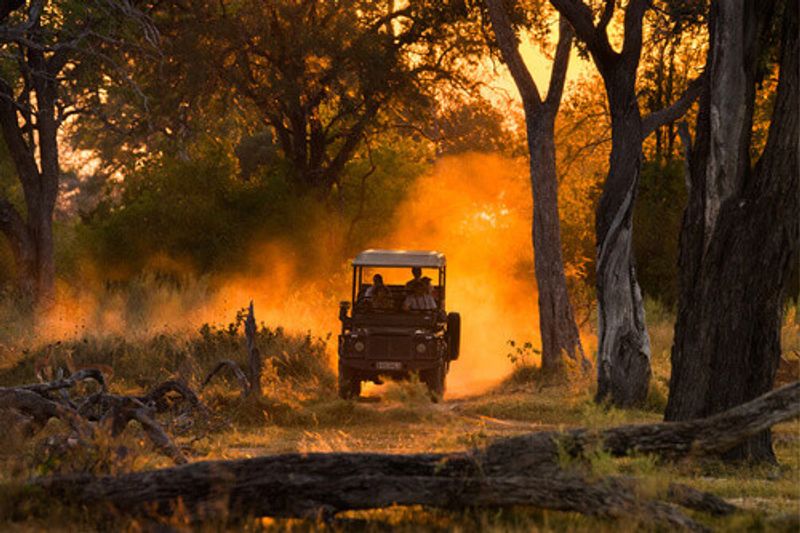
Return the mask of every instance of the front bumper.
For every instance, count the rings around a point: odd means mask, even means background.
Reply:
[[[442,359],[429,359],[421,360],[419,359],[396,361],[372,359],[348,358],[343,358],[339,357],[339,363],[341,366],[352,370],[363,376],[386,376],[397,377],[406,376],[411,373],[435,368],[443,364]],[[378,362],[387,362],[398,363],[401,365],[399,369],[382,369],[378,368]]]

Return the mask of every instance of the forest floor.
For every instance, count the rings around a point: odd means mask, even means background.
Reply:
[[[234,431],[218,437],[209,443],[207,450],[211,456],[231,459],[286,452],[368,451],[398,453],[455,451],[485,445],[494,439],[523,433],[581,426],[599,428],[632,423],[661,421],[661,414],[650,411],[623,411],[598,407],[585,392],[581,394],[575,387],[508,386],[477,396],[450,398],[439,404],[429,403],[423,389],[412,384],[391,384],[364,396],[357,402],[333,402],[319,405],[317,424],[310,427],[274,427]],[[718,461],[662,463],[649,456],[619,459],[601,455],[592,458],[592,471],[598,475],[631,475],[660,484],[669,481],[681,482],[718,495],[749,512],[740,516],[708,522],[713,528],[797,531],[800,524],[800,421],[778,425],[774,431],[775,450],[780,465],[755,467],[726,465]],[[581,531],[618,530],[620,525],[587,518],[576,514],[515,509],[511,511],[475,511],[467,514],[417,509],[400,508],[383,511],[345,513],[348,520],[340,524],[370,531],[399,528],[411,531],[420,528],[470,531],[487,529],[500,531],[563,530]],[[277,529],[315,528],[307,522],[282,520],[267,522]]]
[[[430,403],[423,387],[416,382],[376,387],[354,402],[330,399],[306,405],[312,423],[273,424],[268,421],[269,413],[264,413],[265,424],[244,424],[211,434],[191,445],[191,460],[232,459],[287,452],[366,451],[400,453],[461,450],[484,445],[494,439],[527,432],[579,426],[600,428],[629,423],[660,421],[660,414],[652,411],[620,411],[596,406],[586,392],[565,386],[540,388],[534,385],[507,385],[481,395],[450,398],[438,404]],[[663,463],[647,456],[619,459],[599,455],[592,458],[592,471],[598,475],[632,475],[662,487],[666,481],[681,482],[716,494],[747,511],[731,517],[714,519],[698,514],[693,516],[716,530],[797,531],[800,524],[800,420],[776,426],[774,437],[779,466],[729,466],[716,461]],[[305,520],[253,520],[226,525],[232,530],[303,531],[327,530],[338,531],[477,531],[609,531],[638,529],[642,525],[632,521],[612,522],[569,513],[520,508],[497,510],[443,511],[409,506],[376,511],[342,513],[332,525]],[[85,514],[70,512],[32,516],[21,520],[18,514],[5,509],[0,529],[26,531],[43,528],[70,531],[108,528],[108,524]],[[114,528],[150,530],[153,524],[124,520],[114,523]],[[137,468],[168,465],[163,458],[145,453]],[[181,517],[162,525],[183,529]],[[214,524],[207,529],[218,531],[220,524]],[[5,450],[6,465],[12,459]]]
[[[432,403],[420,382],[388,383],[382,386],[367,386],[359,400],[345,401],[335,397],[332,373],[323,361],[324,350],[318,339],[293,337],[280,331],[263,331],[265,342],[281,355],[265,368],[265,399],[256,402],[240,398],[234,382],[221,380],[205,390],[200,398],[227,422],[224,427],[176,436],[190,461],[245,458],[287,452],[367,451],[397,453],[458,451],[486,445],[494,439],[530,432],[578,427],[598,428],[661,421],[665,402],[670,327],[650,327],[654,342],[652,391],[644,410],[620,410],[595,404],[592,399],[592,376],[567,384],[544,386],[536,378],[536,369],[518,367],[506,381],[480,394],[446,396],[443,402]],[[800,419],[774,427],[773,438],[779,465],[737,466],[709,460],[672,463],[645,456],[616,459],[600,452],[589,458],[592,474],[634,476],[655,487],[674,481],[717,494],[745,511],[723,519],[690,513],[693,518],[716,530],[800,531]],[[56,503],[6,497],[11,487],[35,476],[76,472],[111,474],[171,465],[171,461],[153,451],[134,422],[117,440],[94,446],[93,451],[64,458],[48,451],[48,438],[65,431],[60,422],[54,419],[32,439],[22,439],[8,431],[0,432],[0,530],[20,531],[49,530],[75,531],[120,529],[137,531],[189,529],[181,515],[158,525],[126,518],[101,518],[89,511],[63,508]],[[609,521],[575,514],[518,507],[513,509],[452,511],[414,507],[395,507],[383,510],[341,513],[331,524],[311,520],[265,519],[207,524],[207,530],[296,531],[623,531],[646,528],[633,520]],[[143,343],[117,339],[86,339],[41,349],[52,355],[59,349],[79,363],[87,360],[110,365],[115,371],[110,390],[120,393],[142,393],[160,377],[179,374],[187,359],[205,371],[214,359],[244,352],[233,328],[205,331],[199,340],[161,338]],[[34,360],[42,351],[6,352],[4,362],[0,356],[0,387],[33,381]],[[800,327],[792,321],[791,350],[798,346]],[[122,446],[130,450],[121,461],[115,453]]]

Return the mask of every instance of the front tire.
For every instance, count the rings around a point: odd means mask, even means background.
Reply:
[[[437,402],[444,397],[445,389],[446,363],[442,362],[435,368],[424,370],[420,372],[420,380],[426,385],[431,396],[432,401]]]
[[[340,364],[339,366],[338,379],[338,391],[340,398],[347,400],[359,397],[361,392],[361,380],[349,369]]]

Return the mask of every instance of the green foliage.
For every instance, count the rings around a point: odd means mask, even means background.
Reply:
[[[471,98],[470,100],[457,102],[445,106],[439,113],[436,120],[436,130],[433,136],[438,140],[437,155],[454,155],[471,152],[500,153],[510,155],[527,155],[527,149],[525,145],[524,130],[510,131],[506,126],[508,112],[502,112],[490,102],[480,98]]]
[[[174,258],[181,259],[200,272],[222,267],[242,254],[249,239],[266,226],[276,232],[288,231],[293,227],[308,227],[298,220],[304,215],[301,209],[291,211],[285,200],[287,193],[285,185],[279,176],[268,175],[257,181],[244,182],[234,179],[234,163],[220,150],[211,148],[190,161],[167,158],[153,164],[137,175],[127,178],[120,202],[105,201],[87,218],[85,230],[92,254],[100,265],[113,271],[123,270],[128,275],[142,270],[153,256],[167,253]]]
[[[513,366],[512,372],[504,381],[505,384],[516,384],[537,383],[542,377],[541,367],[540,365],[541,351],[535,348],[531,342],[527,341],[520,343],[512,339],[507,341],[508,346],[512,349],[505,355]]]
[[[360,0],[302,3],[284,0],[269,2],[254,0],[224,3],[206,0],[191,0],[186,7],[166,3],[153,7],[151,14],[161,36],[162,61],[129,61],[131,75],[146,98],[142,106],[125,87],[108,93],[108,106],[119,111],[98,121],[90,117],[84,124],[83,146],[99,148],[107,161],[129,159],[134,147],[161,147],[174,155],[209,131],[220,139],[233,137],[244,141],[241,153],[243,175],[249,176],[254,162],[277,157],[286,163],[284,178],[299,192],[326,196],[340,186],[347,165],[375,143],[376,138],[398,126],[419,127],[445,87],[471,87],[475,82],[464,69],[483,48],[483,37],[475,31],[474,16],[461,1],[423,1],[406,4]],[[255,137],[263,141],[260,147],[251,145]]]
[[[335,197],[321,198],[298,191],[290,182],[288,166],[279,158],[259,159],[258,154],[247,155],[253,146],[238,149],[239,163],[247,169],[246,180],[240,177],[235,156],[225,147],[209,140],[189,149],[188,158],[163,155],[124,180],[121,194],[108,197],[91,212],[84,215],[83,223],[76,228],[75,244],[67,248],[73,256],[88,255],[107,280],[127,280],[155,265],[161,257],[197,273],[243,271],[253,246],[266,241],[286,243],[305,260],[300,265],[313,265],[320,254],[320,243],[307,237],[321,228],[332,237],[328,252],[348,254],[376,235],[391,228],[391,213],[405,196],[409,186],[428,167],[429,143],[388,135],[366,155],[354,158],[347,167]]]
[[[683,175],[683,162],[678,159],[672,159],[662,163],[648,161],[643,164],[640,177],[639,191],[633,217],[633,246],[637,269],[637,275],[644,295],[661,301],[669,307],[673,307],[677,304],[678,290],[677,281],[678,243],[683,213],[687,198]]]

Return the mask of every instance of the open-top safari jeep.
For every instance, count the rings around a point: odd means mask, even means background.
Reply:
[[[444,254],[434,251],[372,250],[359,253],[353,261],[352,300],[341,302],[339,316],[342,326],[338,347],[339,394],[343,399],[360,395],[362,381],[371,381],[380,384],[383,377],[403,379],[414,373],[426,384],[433,398],[438,399],[444,394],[446,377],[450,362],[458,358],[460,342],[460,317],[458,313],[445,313],[446,279],[446,262]],[[385,283],[381,289],[383,297],[380,305],[371,297],[374,273],[399,281],[411,277],[411,269],[416,269],[419,277],[430,284],[428,291],[436,307],[431,309],[415,309],[407,303],[420,280],[394,283]]]

